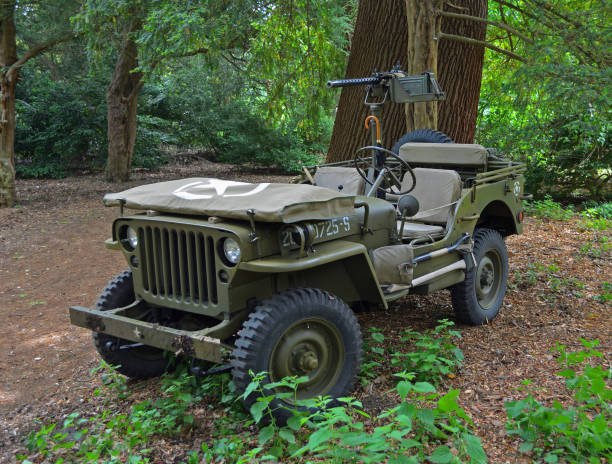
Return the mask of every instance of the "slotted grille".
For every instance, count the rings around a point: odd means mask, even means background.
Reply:
[[[142,277],[143,289],[153,296],[160,297],[179,302],[197,304],[205,306],[218,303],[214,238],[201,232],[188,231],[156,226],[138,227],[139,254]]]

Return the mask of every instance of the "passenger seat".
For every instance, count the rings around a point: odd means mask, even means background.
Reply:
[[[455,206],[461,195],[461,178],[455,170],[449,170],[422,168],[415,168],[414,172],[416,180],[416,186],[410,194],[417,198],[419,205],[419,212],[414,216],[407,219],[404,225],[403,234],[403,239],[411,240],[419,238],[429,238],[433,240],[443,237]],[[402,190],[409,188],[413,179],[407,173],[402,181]],[[398,221],[398,234],[402,221]]]

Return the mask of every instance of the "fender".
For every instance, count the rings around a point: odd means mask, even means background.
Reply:
[[[275,277],[275,290],[280,291],[286,288],[300,286],[320,288],[327,290],[348,302],[361,301],[367,301],[378,304],[383,304],[387,309],[387,304],[381,289],[366,248],[363,244],[346,240],[336,240],[316,245],[313,252],[302,258],[298,258],[296,252],[283,256],[273,256],[240,263],[239,271],[267,274]]]

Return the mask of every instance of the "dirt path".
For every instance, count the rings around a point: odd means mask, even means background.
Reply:
[[[4,322],[0,328],[0,462],[12,462],[17,451],[23,450],[23,437],[33,429],[36,417],[51,422],[78,408],[98,408],[92,391],[99,385],[90,372],[99,362],[88,331],[69,325],[68,305],[90,306],[108,280],[125,267],[122,255],[106,250],[103,245],[117,211],[103,207],[100,200],[104,193],[158,180],[192,176],[213,176],[254,181],[286,181],[287,177],[241,172],[230,166],[205,164],[186,168],[173,167],[156,174],[137,173],[131,182],[120,186],[105,184],[98,175],[60,180],[28,180],[18,182],[19,207],[0,211],[0,313]],[[598,338],[609,362],[611,358],[611,307],[594,300],[604,281],[612,281],[610,255],[595,259],[581,256],[577,251],[584,242],[595,238],[595,231],[577,231],[576,222],[558,223],[529,219],[524,236],[509,238],[511,287],[500,316],[489,326],[477,328],[461,327],[463,338],[459,344],[466,357],[462,372],[448,385],[462,390],[462,404],[475,420],[478,435],[482,437],[491,462],[517,462],[516,445],[504,433],[504,401],[519,395],[515,388],[527,377],[545,388],[543,398],[566,398],[562,383],[554,374],[559,369],[549,349],[558,341],[577,349],[580,337],[589,339]],[[389,311],[359,315],[362,328],[379,327],[390,338],[397,336],[401,327],[432,328],[440,318],[453,318],[448,292],[441,292],[425,298],[411,297],[394,304]],[[568,282],[553,291],[549,279],[577,278],[585,287],[579,290]],[[381,394],[387,386],[383,384],[356,392],[364,400]],[[524,278],[536,268],[543,269],[552,265],[551,271],[542,271],[531,285]],[[192,436],[176,449],[187,449],[205,438]]]

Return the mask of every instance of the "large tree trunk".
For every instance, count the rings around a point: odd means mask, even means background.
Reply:
[[[417,75],[427,71],[437,74],[438,54],[438,45],[437,36],[440,30],[440,17],[434,11],[442,8],[442,0],[405,0],[406,6],[407,30],[407,65],[405,69],[410,75]],[[421,102],[405,104],[406,120],[406,131],[409,132],[418,129],[437,129],[438,115],[437,102]]]
[[[15,200],[15,161],[14,156],[15,116],[16,87],[18,76],[18,68],[9,68],[17,61],[16,46],[16,33],[14,19],[15,2],[3,1],[0,5],[0,67],[4,70],[0,74],[0,207],[11,207]]]
[[[142,84],[142,73],[132,71],[138,67],[137,45],[131,37],[131,33],[139,29],[140,23],[136,22],[131,24],[122,45],[112,79],[106,94],[108,127],[107,131],[108,143],[108,159],[105,173],[106,179],[112,182],[121,182],[129,179],[130,170],[136,135],[137,121],[137,104],[138,94]]]
[[[407,29],[404,0],[360,0],[356,23],[345,78],[367,77],[375,70],[390,70],[399,60],[403,66],[406,57]],[[359,147],[369,144],[371,135],[364,129],[364,120],[368,113],[368,109],[364,104],[365,86],[343,88],[338,107],[331,142],[328,150],[327,161],[333,162],[352,158]],[[384,105],[382,114],[383,146],[390,147],[406,130],[405,113],[401,105]]]
[[[435,72],[443,90],[447,93],[447,102],[434,104],[426,103],[405,105],[405,110],[398,104],[385,105],[383,112],[384,146],[390,149],[401,135],[414,129],[430,127],[449,132],[451,137],[458,142],[469,142],[473,140],[482,71],[482,48],[462,42],[440,41],[435,61],[436,44],[425,44],[425,38],[433,42],[439,28],[445,33],[460,34],[482,39],[483,25],[472,21],[443,19],[436,18],[433,9],[457,10],[438,0],[388,0],[380,3],[370,0],[360,0],[356,24],[345,78],[366,76],[374,69],[387,70],[400,61],[405,70],[413,74],[419,74],[427,70]],[[327,159],[328,163],[351,158],[357,148],[369,143],[369,134],[363,129],[363,121],[368,111],[363,104],[364,90],[361,86],[342,89]],[[466,9],[458,12],[486,17],[486,0],[456,0],[452,4]],[[407,33],[410,26],[416,34]],[[406,4],[410,4],[410,12],[406,8]],[[419,59],[424,63],[418,67]],[[480,61],[476,60],[479,52]]]
[[[440,85],[447,95],[446,101],[439,103],[438,112],[438,129],[446,134],[458,143],[473,143],[476,127],[484,54],[484,47],[452,40],[442,39],[438,46],[438,77]],[[478,22],[444,17],[442,25],[443,32],[484,41],[486,36],[486,24]],[[483,18],[487,18],[487,0],[453,0],[452,6],[446,6],[445,10]]]

